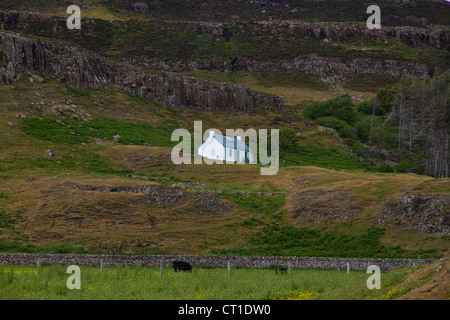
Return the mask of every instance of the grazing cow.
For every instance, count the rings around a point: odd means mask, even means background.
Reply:
[[[287,274],[287,268],[283,267],[279,267],[281,268],[276,268],[276,273],[278,276],[278,271],[280,271],[280,274]]]
[[[192,272],[192,268],[189,262],[182,261],[176,260],[174,260],[172,266],[173,264],[174,272],[183,271],[185,272],[186,271]]]

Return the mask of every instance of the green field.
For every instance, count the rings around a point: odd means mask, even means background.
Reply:
[[[67,267],[56,265],[38,267],[8,266],[0,266],[0,299],[52,299],[74,299],[78,300],[91,299],[96,300],[109,299],[192,300],[248,300],[293,300],[348,299],[386,299],[394,297],[393,293],[405,293],[405,289],[398,290],[397,286],[406,279],[412,268],[381,273],[381,290],[369,290],[365,284],[370,275],[363,271],[351,271],[348,276],[346,271],[297,269],[292,268],[288,275],[276,275],[274,268],[256,269],[246,269],[232,268],[229,275],[227,269],[215,268],[194,268],[192,273],[175,272],[170,268],[165,268],[162,277],[158,268],[120,266],[116,267],[105,267],[100,274],[100,268],[88,267],[81,267],[81,289],[68,289],[66,283],[71,274],[66,273]]]

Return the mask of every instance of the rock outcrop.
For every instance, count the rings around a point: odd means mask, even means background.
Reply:
[[[93,191],[109,193],[120,192],[126,192],[139,193],[143,194],[142,201],[146,203],[164,207],[171,206],[178,206],[189,203],[192,211],[200,214],[205,213],[222,213],[230,210],[230,206],[218,195],[208,191],[196,192],[187,191],[183,188],[175,186],[154,185],[134,186],[120,186],[110,187],[102,186],[82,185],[70,182],[63,185],[65,186],[82,191]]]
[[[262,35],[282,35],[308,37],[329,42],[337,41],[342,42],[347,42],[352,39],[364,39],[368,41],[384,42],[391,40],[416,48],[428,47],[443,48],[450,42],[450,33],[447,26],[430,25],[426,28],[421,28],[406,26],[395,27],[387,26],[379,30],[369,30],[364,23],[332,23],[320,22],[312,23],[295,21],[285,22],[272,22],[236,22],[228,24],[220,23],[190,23],[182,24],[183,32],[202,34],[210,34],[216,37],[221,37],[228,41],[233,37],[252,37]],[[234,57],[232,64],[233,71],[243,70],[250,71],[257,69],[298,70],[327,82],[335,82],[367,74],[381,74],[394,78],[404,76],[420,80],[431,77],[436,70],[425,65],[409,61],[381,58],[371,58],[365,57],[365,53],[361,52],[361,58],[347,59],[309,55],[292,56],[281,60],[277,59],[273,61],[252,59],[241,57]],[[230,61],[198,61],[192,58],[163,60],[156,57],[134,55],[123,58],[124,63],[132,63],[153,69],[177,72],[189,70],[207,70],[217,72],[224,72],[230,70]],[[8,31],[23,30],[31,30],[36,24],[60,33],[65,27],[65,20],[60,17],[49,18],[36,13],[32,13],[8,11],[0,11],[0,27]],[[166,104],[176,103],[176,98],[165,97],[164,99],[154,99]],[[192,104],[192,97],[182,96],[180,103]],[[95,19],[87,19],[84,24],[96,26]],[[137,10],[145,10],[140,2],[136,2]],[[139,89],[132,88],[133,91],[140,93]],[[202,88],[194,94],[201,94]],[[205,103],[201,97],[199,104]],[[115,22],[120,26],[122,22]]]
[[[420,47],[431,46],[437,48],[441,48],[443,42],[448,42],[450,38],[450,33],[447,28],[440,27],[428,28],[420,28],[407,26],[393,27],[384,27],[378,30],[369,30],[364,23],[329,23],[319,22],[315,23],[299,22],[247,22],[243,23],[236,23],[233,28],[236,35],[243,34],[249,34],[253,35],[264,34],[279,34],[302,35],[309,36],[320,40],[327,39],[331,41],[339,41],[346,42],[352,38],[363,37],[370,40],[381,41],[392,39],[412,47]]]
[[[290,60],[270,61],[264,61],[245,58],[239,58],[237,71],[274,70],[292,70],[301,71],[324,82],[333,83],[361,76],[373,74],[380,74],[390,78],[406,77],[420,81],[432,77],[436,70],[419,63],[389,59],[381,60],[376,60],[369,58],[361,58],[349,60],[345,60],[338,58],[329,58],[316,55],[303,55]],[[214,72],[226,72],[230,66],[228,62],[205,63],[189,60],[179,60],[163,61],[157,58],[150,59],[144,58],[134,58],[134,63],[144,65],[148,68],[177,72],[192,70],[206,70]]]
[[[427,28],[423,28],[408,26],[383,26],[383,28],[378,30],[369,30],[364,22],[313,22],[290,21],[288,22],[269,21],[261,22],[252,21],[254,22],[235,22],[230,24],[216,23],[203,23],[195,24],[191,23],[184,25],[187,30],[201,34],[210,34],[221,37],[225,37],[228,41],[234,35],[288,34],[289,35],[303,35],[312,37],[320,40],[327,39],[331,41],[339,41],[346,42],[352,38],[363,37],[370,40],[379,41],[383,41],[391,39],[415,48],[430,46],[437,48],[441,48],[443,43],[448,43],[450,40],[450,32],[447,25],[437,25],[427,24]],[[28,29],[34,22],[43,21],[50,22],[49,18],[38,13],[30,12],[0,11],[0,25],[3,29],[12,31],[17,29],[22,30]],[[133,3],[134,10],[143,13],[148,13],[149,7],[146,3],[142,2]],[[65,20],[60,17],[52,17],[51,20],[55,28],[65,24]]]
[[[377,224],[394,224],[427,233],[450,234],[450,195],[446,194],[420,194],[406,193],[399,197],[396,203],[386,202],[381,205],[377,217]]]
[[[248,111],[258,105],[269,105],[280,110],[285,109],[282,99],[253,91],[247,88],[237,85],[198,80],[192,77],[184,77],[171,73],[161,75],[138,71],[132,65],[125,63],[117,63],[97,54],[80,50],[77,48],[53,41],[45,40],[33,40],[16,33],[8,32],[0,32],[0,53],[3,53],[8,61],[8,72],[0,71],[3,78],[2,83],[7,83],[12,81],[10,74],[15,74],[14,68],[23,67],[44,73],[75,88],[91,89],[100,88],[105,85],[112,84],[132,93],[168,106],[186,106],[194,108],[211,110],[215,109]]]

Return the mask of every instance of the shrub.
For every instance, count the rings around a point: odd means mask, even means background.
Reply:
[[[374,104],[375,102],[377,107],[375,113],[378,115],[385,115],[390,112],[393,108],[395,104],[395,100],[397,93],[397,88],[394,86],[387,86],[387,87],[379,91],[377,95],[374,100]]]
[[[295,130],[291,129],[281,129],[279,135],[279,140],[280,152],[290,152],[295,151],[296,148],[298,143],[299,139]]]
[[[394,172],[394,168],[393,167],[383,163],[378,166],[377,171],[386,173],[390,173]]]
[[[395,172],[400,172],[404,173],[407,172],[411,172],[414,167],[414,163],[412,160],[408,159],[404,159],[400,161],[399,162],[399,163],[394,166]]]
[[[321,125],[327,127],[334,128],[339,134],[342,138],[354,139],[355,137],[355,133],[352,127],[346,122],[345,121],[332,116],[327,116],[329,117],[323,117],[318,119],[314,121],[316,124]]]
[[[368,141],[370,134],[370,122],[366,121],[360,121],[355,124],[354,128],[356,135],[360,141],[364,142]]]
[[[314,102],[306,105],[303,111],[303,115],[309,119],[314,120],[319,118],[332,116],[336,118],[340,119],[346,122],[351,125],[356,119],[357,115],[354,109],[351,97],[346,95],[322,102]]]
[[[356,110],[359,112],[366,114],[372,114],[373,110],[373,106],[372,103],[366,102],[368,101],[363,101],[356,106]]]

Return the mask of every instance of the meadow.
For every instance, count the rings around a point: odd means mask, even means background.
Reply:
[[[162,277],[159,268],[151,268],[139,266],[132,267],[128,266],[104,267],[101,273],[99,267],[81,267],[81,289],[67,289],[66,281],[71,274],[66,273],[67,267],[58,265],[43,266],[38,267],[12,266],[0,266],[0,300],[42,300],[82,300],[86,299],[99,300],[107,299],[112,300],[229,300],[301,300],[334,299],[383,299],[395,297],[392,292],[400,293],[396,286],[402,282],[408,275],[407,269],[388,272],[381,275],[382,290],[369,290],[366,286],[367,279],[370,275],[363,271],[352,271],[347,275],[346,271],[300,269],[292,268],[288,275],[277,275],[272,267],[260,269],[250,269],[232,268],[229,275],[226,268],[194,268],[192,273],[175,272],[170,268],[164,268]]]

